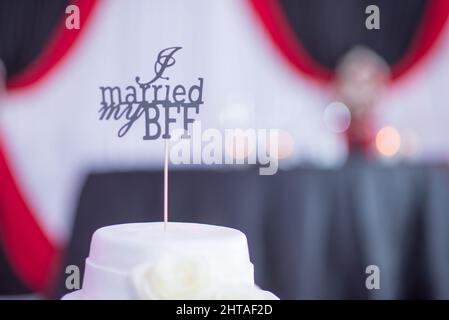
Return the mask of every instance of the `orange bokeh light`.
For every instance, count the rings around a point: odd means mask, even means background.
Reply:
[[[386,126],[379,131],[376,136],[376,146],[379,153],[385,156],[390,157],[395,155],[399,151],[401,144],[401,138],[399,132],[394,128],[390,126]]]

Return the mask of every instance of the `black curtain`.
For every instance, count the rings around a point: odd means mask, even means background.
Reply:
[[[0,60],[2,60],[8,77],[18,73],[26,68],[40,53],[44,47],[56,25],[63,17],[67,4],[67,0],[0,0]]]
[[[362,44],[372,48],[385,58],[388,63],[392,64],[398,61],[406,51],[422,16],[428,1],[423,0],[278,0],[292,29],[305,48],[315,60],[326,67],[333,68],[344,53],[356,44]],[[5,65],[8,76],[12,76],[26,68],[40,53],[54,28],[63,16],[65,8],[68,3],[66,0],[0,0],[0,58]],[[368,30],[364,27],[366,18],[365,9],[369,4],[374,4],[380,7],[381,25],[380,30]]]
[[[386,60],[390,65],[396,63],[406,52],[422,17],[428,1],[423,0],[300,0],[279,0],[283,12],[291,28],[305,49],[317,62],[326,67],[333,69],[344,54],[356,45],[364,45],[374,50]],[[380,13],[380,30],[368,30],[365,26],[365,21],[368,16],[365,12],[365,8],[370,5],[378,5]]]

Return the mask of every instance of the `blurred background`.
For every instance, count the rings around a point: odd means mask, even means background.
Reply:
[[[158,52],[166,47],[181,46],[170,76],[176,83],[194,83],[199,76],[204,78],[203,104],[198,118],[206,128],[279,128],[281,132],[279,150],[280,171],[272,176],[259,176],[257,166],[170,166],[170,220],[234,226],[247,234],[257,284],[284,299],[449,299],[449,125],[449,24],[449,0],[217,0],[160,0],[100,1],[0,0],[0,296],[10,298],[60,298],[65,292],[65,266],[75,264],[83,270],[92,232],[101,226],[125,222],[158,221],[162,219],[163,141],[142,141],[141,125],[122,138],[117,138],[118,121],[99,121],[101,86],[129,86],[136,76],[150,80]],[[375,264],[380,268],[380,291],[365,288],[365,267]],[[66,28],[66,7],[75,4],[80,12],[80,29]],[[369,5],[378,7],[379,28],[369,29],[373,22]]]

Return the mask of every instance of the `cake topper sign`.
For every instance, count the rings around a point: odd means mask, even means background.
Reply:
[[[171,137],[170,132],[170,125],[176,122],[181,116],[184,133],[183,138],[190,138],[188,131],[188,125],[194,123],[195,119],[190,116],[192,112],[198,115],[200,105],[203,104],[202,96],[203,88],[203,78],[198,78],[198,84],[191,85],[189,89],[180,84],[173,87],[166,83],[170,78],[166,75],[166,71],[177,63],[173,55],[183,47],[170,47],[160,51],[154,64],[154,75],[150,81],[144,83],[139,76],[135,77],[136,86],[128,85],[123,92],[119,86],[100,87],[102,98],[100,112],[100,120],[123,120],[124,124],[118,130],[118,137],[124,137],[139,119],[143,117],[145,126],[143,140],[155,140],[161,137],[165,139],[164,148],[164,229],[166,229],[168,221],[168,141]],[[165,115],[161,121],[161,113]],[[176,116],[172,116],[174,110]]]
[[[170,124],[180,121],[185,132],[184,138],[189,138],[188,131],[188,125],[196,121],[192,116],[199,113],[199,109],[202,104],[203,78],[198,78],[198,83],[187,87],[181,84],[172,86],[166,82],[171,79],[166,74],[168,69],[176,64],[174,55],[183,47],[170,47],[160,51],[154,64],[154,74],[151,80],[147,82],[141,80],[139,76],[135,77],[136,86],[129,85],[123,90],[117,86],[110,86],[100,87],[101,97],[100,120],[110,120],[125,121],[116,134],[121,138],[126,135],[140,118],[144,118],[144,131],[143,140],[170,139]]]

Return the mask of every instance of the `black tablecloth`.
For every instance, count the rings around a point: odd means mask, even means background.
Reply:
[[[373,163],[355,162],[342,168],[329,170],[306,168],[298,168],[280,172],[273,176],[259,176],[256,168],[228,171],[195,170],[191,171],[171,171],[170,176],[170,220],[175,221],[200,222],[235,227],[247,234],[257,283],[284,298],[449,298],[449,247],[449,170],[442,166],[421,167],[404,165],[391,167]],[[125,222],[160,221],[162,217],[162,172],[128,172],[93,174],[89,176],[81,194],[72,236],[63,265],[74,264],[84,268],[84,260],[87,256],[92,232],[101,226]],[[365,268],[372,263],[380,268],[380,290],[368,290],[365,286]],[[64,293],[64,273],[61,267],[61,276],[55,297]]]

